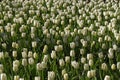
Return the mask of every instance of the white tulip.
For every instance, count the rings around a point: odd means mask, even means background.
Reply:
[[[0,75],[3,71],[3,69],[4,69],[2,64],[0,64]]]
[[[68,63],[70,62],[70,56],[66,56],[65,58],[65,62]]]
[[[88,64],[84,64],[84,70],[89,70],[89,65]]]
[[[93,54],[89,53],[91,54],[87,54],[87,58],[88,60],[93,59]]]
[[[64,76],[64,80],[68,80],[68,78],[69,78],[67,73],[65,73]]]
[[[33,55],[32,51],[29,51],[28,53],[28,57],[33,57]]]
[[[73,50],[70,51],[70,56],[73,57],[75,57],[75,51]]]
[[[70,48],[73,49],[75,48],[75,43],[73,42],[70,43]]]
[[[22,64],[23,66],[27,66],[27,62],[28,64],[27,59],[22,59]]]
[[[19,66],[20,64],[19,60],[14,60],[13,63],[13,67],[15,65]]]
[[[87,77],[90,78],[92,77],[91,71],[88,71],[87,73]]]
[[[80,68],[79,67],[79,63],[75,61],[71,61],[71,66],[76,69]]]
[[[94,62],[91,58],[89,61],[89,66],[93,66],[94,64]]]
[[[48,55],[44,55],[43,62],[46,62],[47,64],[49,57]]]
[[[49,46],[45,45],[44,44],[43,53],[47,53],[48,49],[48,47]]]
[[[34,41],[33,40],[32,45],[33,48],[37,47],[37,43],[38,42]]]
[[[28,59],[28,62],[30,65],[34,64],[34,59],[32,57]]]
[[[56,59],[57,58],[56,53],[56,51],[52,51],[51,56],[52,59]]]
[[[55,72],[51,71],[48,71],[48,80],[55,80]]]
[[[116,65],[114,64],[112,64],[111,67],[112,70],[115,70],[116,69]]]
[[[4,53],[2,52],[0,52],[0,59],[4,58]]]
[[[108,70],[108,67],[106,63],[102,63],[101,68],[101,69],[105,71]]]
[[[63,59],[59,59],[59,64],[62,68],[65,64],[65,63]]]
[[[82,64],[86,63],[86,58],[84,57],[81,58],[81,63],[84,63]]]
[[[24,78],[20,78],[19,80],[24,80]]]
[[[14,80],[19,80],[19,76],[17,74],[15,77],[14,75]]]
[[[63,77],[66,72],[66,69],[63,69],[62,71],[62,75]]]
[[[16,58],[17,56],[17,51],[12,51],[12,56]]]
[[[104,79],[105,80],[111,80],[110,76],[108,75],[106,75]]]
[[[120,62],[117,62],[117,69],[120,70]]]
[[[13,71],[16,72],[18,71],[18,65],[13,65]]]
[[[0,79],[1,80],[7,80],[7,75],[4,73],[2,73]]]
[[[22,53],[22,57],[25,58],[27,58],[27,52],[23,51]]]
[[[33,80],[41,80],[40,76],[35,76],[35,79]]]

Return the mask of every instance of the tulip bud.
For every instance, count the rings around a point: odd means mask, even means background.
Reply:
[[[30,65],[34,64],[34,59],[32,57],[28,59],[28,62]]]
[[[44,55],[43,62],[46,62],[47,64],[49,57],[48,55]]]
[[[51,56],[52,59],[56,59],[57,58],[56,53],[56,51],[52,51]]]
[[[19,80],[24,80],[24,78],[20,78]]]
[[[75,48],[75,43],[73,42],[70,43],[70,48],[73,49]]]
[[[64,75],[64,80],[68,80],[68,74],[66,72]]]
[[[6,45],[7,47],[6,43],[2,43],[2,47],[6,49]]]
[[[32,51],[29,51],[28,53],[28,57],[33,57],[33,55]]]
[[[115,70],[116,69],[116,65],[114,64],[112,64],[111,67],[112,70]]]
[[[34,41],[33,40],[32,45],[33,48],[37,47],[37,43],[38,42]]]
[[[62,75],[63,77],[66,72],[66,69],[63,69],[62,71]]]
[[[83,47],[87,47],[87,41],[83,41],[82,43]]]
[[[91,71],[88,71],[87,73],[87,77],[90,78],[92,77]]]
[[[103,41],[102,37],[99,37],[98,42],[102,42]]]
[[[55,51],[59,52],[60,50],[59,46],[54,46]]]
[[[45,62],[41,62],[41,65],[42,69],[47,68],[47,63]]]
[[[15,65],[19,66],[20,64],[19,60],[14,60],[13,63],[13,67]]]
[[[113,59],[114,58],[114,54],[113,53],[109,53],[108,56],[109,59]]]
[[[0,79],[1,80],[7,80],[7,75],[4,73],[2,73]]]
[[[40,76],[35,76],[35,80],[40,80]]]
[[[42,67],[40,63],[37,63],[36,66],[37,71],[38,70],[42,70]]]
[[[48,80],[54,80],[55,78],[55,73],[52,71],[48,71]]]
[[[92,59],[90,59],[89,62],[89,66],[93,66],[94,63]]]
[[[106,49],[106,44],[104,42],[102,45],[102,49]]]
[[[22,57],[25,58],[27,58],[27,52],[23,51],[22,53]]]
[[[63,59],[61,59],[59,60],[59,64],[62,68],[65,64],[65,63]]]
[[[30,35],[32,39],[35,38],[35,34],[33,33],[30,34]]]
[[[115,43],[113,46],[113,50],[117,50],[118,48],[118,47]]]
[[[80,49],[80,54],[83,54],[81,55],[85,54],[85,50],[84,49]]]
[[[14,80],[19,80],[19,76],[17,75],[18,76],[14,76]]]
[[[75,51],[73,50],[70,51],[70,56],[73,57],[75,57]]]
[[[108,75],[106,75],[104,79],[105,80],[111,80],[110,76]]]
[[[79,67],[79,63],[75,61],[71,61],[71,66],[76,69],[80,68]]]
[[[65,62],[68,63],[70,62],[70,56],[66,56],[65,58]]]
[[[48,47],[46,44],[43,49],[43,53],[47,53]]]
[[[3,71],[3,66],[4,65],[0,64],[0,75]]]
[[[23,66],[27,66],[27,59],[22,59],[22,64]]]
[[[91,70],[91,76],[94,77],[96,76],[96,70]]]
[[[12,54],[15,59],[17,56],[17,51],[13,51]]]
[[[88,64],[84,64],[84,70],[89,70],[89,65]]]
[[[111,54],[113,54],[113,49],[111,48],[109,48],[108,52]]]
[[[102,63],[101,68],[101,69],[105,71],[109,69],[108,68],[106,63]]]
[[[13,71],[16,72],[18,71],[18,65],[13,65]]]
[[[59,47],[59,51],[62,51],[63,50],[63,46],[61,45],[57,46]]]
[[[4,53],[2,52],[0,52],[0,59],[3,59],[4,57]]]
[[[93,59],[93,54],[87,54],[87,58],[88,60]]]
[[[34,59],[38,58],[38,55],[35,51],[33,55]]]
[[[117,69],[120,70],[120,62],[117,62]]]
[[[104,57],[103,53],[101,52],[97,54],[99,55],[98,56],[100,59]]]
[[[21,33],[21,37],[24,38],[26,37],[26,33]]]
[[[36,31],[36,27],[31,27],[31,33],[34,33]]]
[[[15,31],[11,31],[11,35],[12,37],[16,35]]]
[[[84,63],[82,64],[86,63],[86,58],[82,57],[81,59],[81,63]]]

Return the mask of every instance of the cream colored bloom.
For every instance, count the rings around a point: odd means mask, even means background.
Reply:
[[[108,67],[106,63],[102,63],[101,68],[101,69],[105,71],[108,70]]]
[[[19,76],[17,74],[15,77],[14,75],[14,80],[19,80]]]
[[[0,79],[1,80],[7,80],[7,75],[4,73],[2,73]]]
[[[63,77],[64,77],[64,80],[68,80],[69,77],[67,73],[65,73]]]
[[[70,48],[73,49],[75,48],[75,43],[73,42],[70,43]]]
[[[59,64],[62,68],[65,64],[65,63],[63,59],[59,59]]]
[[[71,66],[76,69],[80,68],[79,67],[79,63],[75,61],[71,61]]]
[[[49,46],[45,45],[44,44],[43,53],[47,53],[48,49],[48,47]]]
[[[40,77],[41,76],[35,76],[34,80],[41,80]]]
[[[48,71],[48,80],[55,80],[55,72],[51,71]]]
[[[52,51],[51,56],[52,59],[56,59],[57,58],[56,53],[56,51]]]
[[[111,80],[110,76],[108,75],[106,75],[104,79],[105,80]]]

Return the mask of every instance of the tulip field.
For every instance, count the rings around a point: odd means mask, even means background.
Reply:
[[[119,0],[118,1],[110,0],[92,0],[88,1],[84,0],[1,0],[0,3],[0,80],[120,80],[120,4]]]

